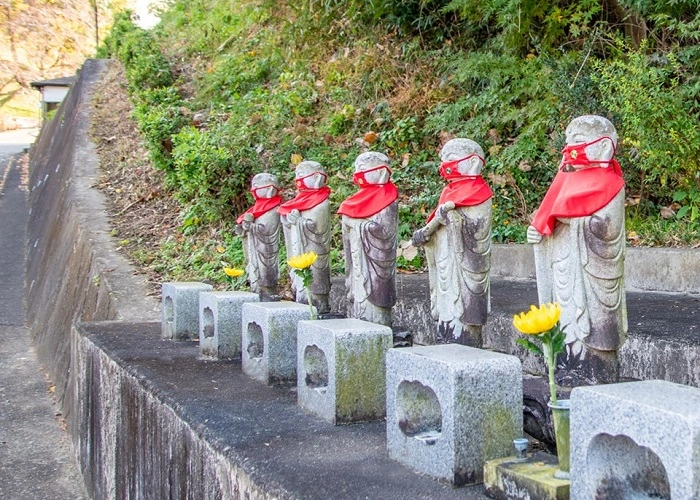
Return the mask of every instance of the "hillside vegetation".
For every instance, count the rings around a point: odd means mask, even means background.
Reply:
[[[304,158],[321,162],[329,173],[334,207],[355,190],[351,182],[353,158],[367,148],[387,153],[392,159],[393,177],[401,192],[400,239],[406,241],[434,207],[444,183],[438,174],[440,144],[453,137],[464,136],[478,141],[488,153],[484,174],[494,189],[493,233],[496,242],[522,242],[529,220],[557,170],[566,124],[577,115],[604,114],[616,124],[620,138],[617,155],[628,183],[628,240],[637,245],[696,245],[700,240],[700,16],[696,0],[372,0],[308,0],[303,2],[262,0],[172,0],[159,26],[150,32],[133,26],[127,13],[118,19],[101,52],[119,59],[125,66],[135,117],[155,166],[165,172],[165,182],[182,207],[179,237],[162,242],[161,271],[173,279],[194,275],[222,281],[221,264],[242,265],[241,246],[232,229],[235,216],[250,205],[249,182],[252,175],[265,170],[277,174],[291,197],[294,165]],[[403,269],[421,268],[422,256],[408,252],[398,259]],[[341,270],[338,222],[335,236],[334,269]]]

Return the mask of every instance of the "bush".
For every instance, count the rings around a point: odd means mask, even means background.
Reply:
[[[595,60],[593,80],[599,87],[604,105],[613,115],[613,120],[617,125],[621,143],[620,154],[631,191],[640,194],[642,207],[646,198],[656,203],[670,203],[675,190],[697,185],[700,162],[697,153],[700,149],[700,108],[684,99],[684,93],[680,91],[682,84],[682,68],[673,52],[662,55],[656,53],[648,54],[646,43],[636,51],[622,45],[624,55],[612,61]]]

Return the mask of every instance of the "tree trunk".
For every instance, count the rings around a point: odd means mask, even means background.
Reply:
[[[638,48],[643,40],[647,38],[648,30],[645,20],[638,15],[636,11],[624,7],[616,0],[607,0],[607,4],[610,6],[611,10],[623,25],[625,34],[632,42],[634,47]]]

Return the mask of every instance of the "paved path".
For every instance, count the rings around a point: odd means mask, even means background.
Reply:
[[[24,324],[24,285],[27,212],[27,194],[22,183],[22,152],[33,141],[36,131],[21,130],[0,133],[0,500],[55,500],[84,498],[84,492],[70,448],[67,434],[63,429],[57,407],[52,400],[42,371],[30,343],[29,333]]]

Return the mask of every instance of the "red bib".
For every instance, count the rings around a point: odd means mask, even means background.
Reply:
[[[280,205],[277,212],[281,215],[288,215],[294,208],[300,211],[308,210],[318,205],[327,199],[331,192],[330,188],[328,186],[324,186],[317,189],[307,189],[299,190],[295,198]]]
[[[362,185],[357,193],[347,198],[340,206],[337,213],[343,215],[355,218],[365,218],[376,214],[394,202],[398,197],[398,188],[391,182],[379,185],[369,184]]]
[[[556,218],[581,217],[591,215],[605,206],[615,197],[624,186],[624,181],[618,162],[613,159],[609,168],[591,167],[568,172],[560,170],[555,177],[534,217],[532,224],[542,235],[552,235]]]
[[[236,221],[238,224],[242,223],[244,219],[244,215],[250,213],[256,218],[264,214],[278,206],[282,201],[282,197],[278,195],[271,198],[260,198],[255,201],[254,205],[245,212],[238,217]]]
[[[492,192],[489,186],[481,176],[473,176],[451,182],[444,187],[439,200],[438,206],[449,201],[454,203],[455,207],[474,206],[481,204],[492,197]],[[430,222],[434,217],[437,206],[428,217],[427,222]]]

